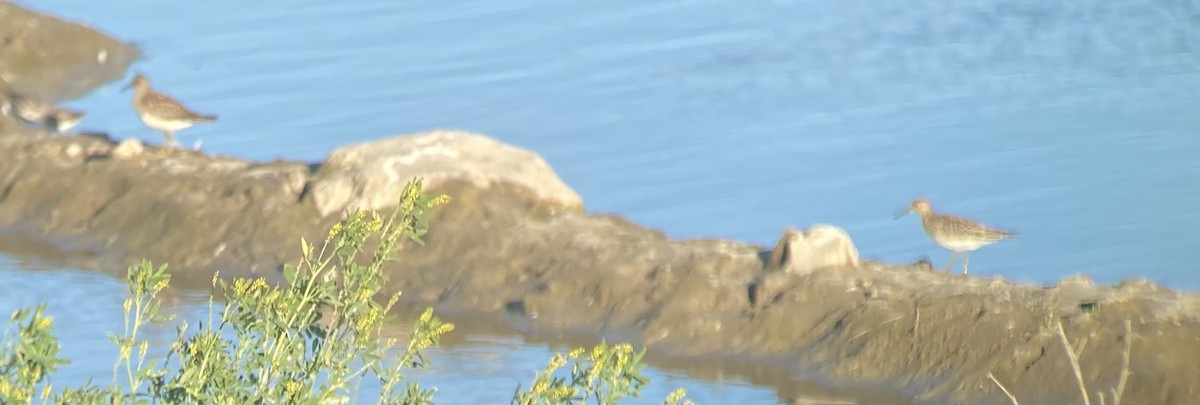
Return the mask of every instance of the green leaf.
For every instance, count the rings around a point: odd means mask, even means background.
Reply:
[[[294,284],[296,273],[296,268],[290,265],[285,265],[283,270],[286,282],[290,285]]]

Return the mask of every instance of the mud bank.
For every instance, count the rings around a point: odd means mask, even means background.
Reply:
[[[80,97],[89,93],[97,87],[122,78],[130,64],[140,57],[140,50],[136,45],[118,40],[90,27],[26,9],[6,0],[0,0],[0,97],[9,90],[33,94],[50,101],[62,101]]]
[[[1024,403],[1081,403],[1073,371],[1056,331],[1059,321],[1079,353],[1083,380],[1097,404],[1097,392],[1109,393],[1120,377],[1124,339],[1134,338],[1123,403],[1200,403],[1200,300],[1141,280],[1099,287],[1078,276],[1049,286],[940,274],[922,263],[895,265],[858,260],[851,240],[834,231],[792,238],[788,255],[772,254],[763,247],[725,240],[674,240],[616,216],[585,213],[582,200],[537,155],[475,134],[441,130],[337,149],[325,162],[253,162],[189,152],[168,157],[100,136],[55,137],[7,130],[0,139],[0,233],[51,242],[60,247],[118,267],[144,258],[170,263],[179,278],[207,282],[213,273],[277,277],[280,264],[297,259],[299,238],[321,239],[346,206],[385,208],[410,176],[426,177],[428,191],[448,194],[455,200],[436,214],[424,247],[407,247],[402,262],[390,267],[394,285],[411,305],[432,305],[445,313],[495,317],[529,333],[568,333],[626,339],[646,345],[656,354],[686,358],[709,357],[786,365],[806,377],[835,385],[889,388],[931,403],[1008,403],[1008,399],[988,377],[989,372]],[[1124,335],[1127,319],[1135,337]]]
[[[724,240],[673,240],[615,216],[592,215],[515,183],[499,180],[483,186],[472,173],[447,173],[428,188],[455,198],[435,218],[425,247],[407,249],[403,262],[391,267],[394,285],[412,305],[432,305],[446,313],[495,315],[529,332],[564,332],[628,339],[645,344],[660,355],[719,357],[788,364],[797,372],[833,384],[864,384],[901,391],[925,402],[1002,403],[1007,399],[986,376],[991,372],[1025,403],[1075,403],[1079,398],[1072,371],[1053,325],[1060,320],[1080,352],[1083,375],[1089,390],[1107,390],[1118,381],[1125,320],[1131,320],[1135,334],[1125,403],[1192,403],[1200,401],[1200,368],[1194,361],[1200,348],[1197,298],[1138,280],[1102,287],[1076,277],[1051,286],[1015,284],[1004,280],[944,275],[922,264],[898,265],[862,262],[857,266],[824,266],[803,274],[767,267],[760,247]],[[0,199],[0,231],[44,240],[125,263],[144,258],[171,263],[181,277],[205,282],[215,269],[227,274],[277,276],[278,265],[296,259],[298,237],[319,238],[340,215],[321,216],[316,201],[326,179],[344,176],[297,162],[254,163],[187,152],[168,158],[149,152],[129,157],[115,157],[116,142],[90,137],[7,136],[0,139]],[[448,132],[398,138],[413,150],[395,152],[407,162],[424,147],[428,156],[463,155],[434,151],[471,134]],[[370,181],[352,182],[343,188],[357,194],[392,189],[408,175],[401,171],[391,180],[369,187]],[[413,174],[427,175],[416,158]],[[491,173],[503,179],[506,171],[498,166]]]

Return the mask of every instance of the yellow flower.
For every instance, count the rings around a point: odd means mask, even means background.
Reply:
[[[352,302],[359,302],[357,303],[365,302],[369,300],[371,295],[371,292],[365,289],[361,289],[357,291],[352,299]]]
[[[284,383],[284,387],[286,395],[290,397],[295,397],[297,393],[302,389],[302,384],[294,380],[289,380]]]
[[[677,404],[686,394],[686,390],[683,388],[678,388],[678,389],[669,394],[665,402],[669,404]]]
[[[565,365],[567,359],[562,356],[556,353],[552,358],[547,369],[551,371],[559,368]]]
[[[327,237],[327,242],[332,241],[335,236],[342,230],[342,223],[340,222],[332,226]]]
[[[53,321],[51,317],[45,317],[39,319],[35,327],[39,331],[44,330],[51,326]]]
[[[164,278],[154,285],[153,290],[152,288],[153,293],[157,293],[161,291],[166,288],[169,283],[169,280]]]
[[[235,295],[244,295],[248,291],[249,287],[247,280],[243,278],[234,279],[233,288]]]
[[[576,388],[569,386],[561,386],[556,389],[554,393],[554,397],[560,399],[566,399],[574,396],[576,392]]]
[[[617,370],[623,370],[626,366],[628,363],[628,356],[622,355],[620,354],[617,356],[615,368]]]
[[[351,224],[364,225],[365,219],[368,214],[369,213],[365,210],[358,209],[360,210],[356,210],[352,216],[353,221],[346,221]]]
[[[360,333],[369,331],[374,326],[381,317],[380,310],[376,308],[370,308],[365,315],[360,318],[357,323],[356,328]]]
[[[604,366],[597,364],[593,364],[591,369],[588,371],[586,380],[588,385],[593,385],[598,377]]]
[[[13,396],[13,388],[7,380],[8,379],[0,379],[0,397],[9,397]]]
[[[451,200],[448,195],[440,195],[433,199],[428,203],[427,208],[433,208],[441,205],[448,204]]]
[[[263,291],[269,289],[270,287],[264,278],[260,277],[261,278],[256,279],[254,283],[254,286],[255,290],[259,291]]]
[[[370,222],[366,224],[366,228],[371,232],[376,232],[382,229],[383,222],[381,218],[378,214],[373,214]]]

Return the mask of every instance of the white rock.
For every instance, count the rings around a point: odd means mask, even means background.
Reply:
[[[771,266],[781,266],[785,271],[798,274],[805,274],[828,267],[852,266],[857,268],[860,264],[859,254],[850,237],[844,230],[835,226],[826,224],[815,224],[804,232],[799,232],[789,227],[780,238],[771,255]]]
[[[143,145],[139,140],[130,138],[122,141],[111,151],[111,156],[116,159],[129,159],[143,153],[145,149]]]
[[[524,149],[504,144],[483,135],[464,131],[439,130],[341,147],[333,151],[322,165],[319,176],[312,185],[313,197],[320,214],[324,216],[347,209],[379,209],[395,206],[405,184],[414,177],[423,177],[426,188],[450,180],[468,181],[478,187],[485,188],[495,183],[508,183],[525,189],[537,200],[569,209],[582,209],[583,203],[579,195],[561,181],[552,168],[539,155]]]
[[[78,158],[82,156],[84,151],[82,146],[77,143],[71,143],[65,148],[65,153],[69,158],[74,159]]]

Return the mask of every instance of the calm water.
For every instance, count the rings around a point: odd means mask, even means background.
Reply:
[[[249,2],[38,0],[36,6],[142,44],[149,58],[134,67],[198,110],[220,114],[222,122],[182,132],[184,144],[202,140],[205,150],[257,159],[288,158],[318,160],[338,145],[441,127],[475,130],[541,153],[596,212],[616,212],[677,237],[723,237],[772,244],[785,225],[829,222],[847,228],[865,257],[907,262],[929,254],[941,266],[949,256],[923,237],[915,217],[894,221],[891,215],[916,195],[928,196],[937,207],[1016,230],[1022,237],[972,254],[972,272],[1046,282],[1083,271],[1104,282],[1139,275],[1192,291],[1200,285],[1200,191],[1200,0],[1117,0],[1098,2],[1054,0],[755,1],[706,0],[510,1],[387,1],[265,0]],[[162,136],[140,125],[117,84],[75,103],[90,112],[84,126],[159,142]]]
[[[925,238],[915,217],[894,221],[892,214],[920,194],[940,208],[1018,231],[1021,237],[973,253],[971,272],[1045,283],[1081,271],[1104,283],[1141,275],[1179,289],[1200,290],[1200,121],[1200,0],[1114,0],[1098,2],[1056,0],[746,1],[689,0],[635,1],[393,1],[261,0],[256,2],[159,0],[39,0],[25,3],[141,43],[149,57],[134,68],[149,74],[155,85],[200,111],[220,114],[222,121],[181,132],[182,143],[202,141],[205,150],[255,159],[320,159],[338,145],[448,126],[474,130],[541,153],[596,212],[615,212],[678,237],[721,237],[771,244],[785,226],[829,222],[846,228],[866,258],[908,262],[927,255],[943,266],[948,256]],[[140,125],[116,83],[72,104],[90,112],[83,127],[160,142],[162,136]],[[477,346],[495,365],[522,364],[522,376],[494,375],[500,394],[544,363],[546,348],[489,341]],[[112,280],[71,272],[30,272],[6,269],[5,277],[42,277],[80,292],[111,287]],[[746,393],[708,398],[754,401],[760,391],[745,387]],[[66,314],[104,326],[115,320]],[[119,306],[119,297],[109,293],[103,305]],[[22,288],[28,298],[47,298]]]

